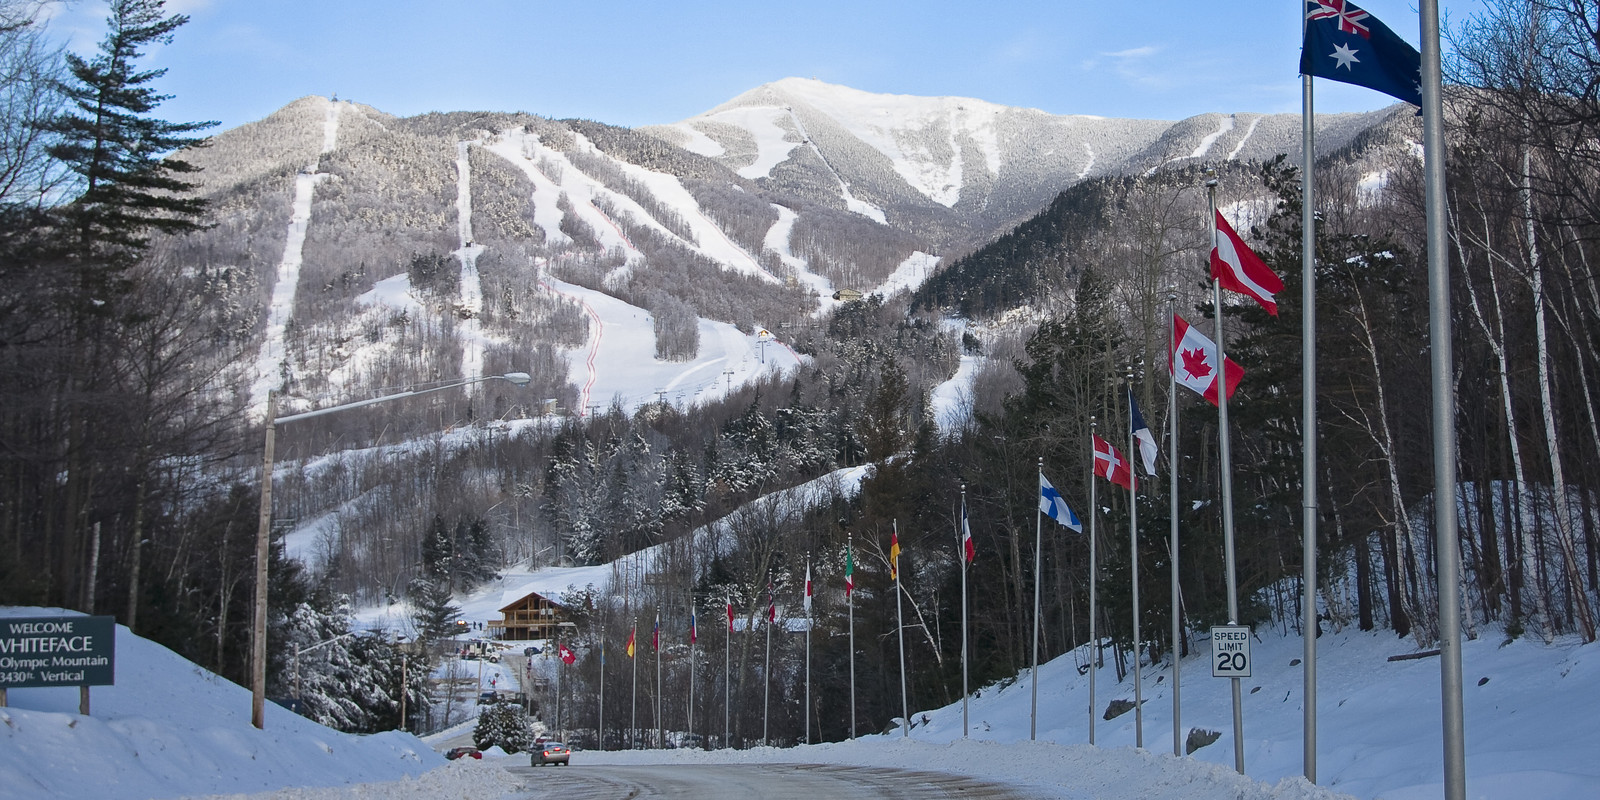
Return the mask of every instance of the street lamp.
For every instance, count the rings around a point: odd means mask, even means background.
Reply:
[[[271,499],[275,430],[278,424],[464,386],[491,380],[506,380],[520,387],[527,386],[531,380],[530,374],[512,371],[503,375],[482,376],[424,389],[407,391],[276,418],[277,396],[275,390],[268,393],[258,532],[256,547],[256,580],[252,634],[252,724],[259,729],[264,728],[264,709],[266,674],[266,641]]]

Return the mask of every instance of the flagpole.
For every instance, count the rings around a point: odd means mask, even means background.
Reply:
[[[1446,215],[1445,146],[1442,122],[1442,77],[1438,7],[1437,0],[1421,0],[1420,7],[1421,77],[1425,170],[1432,388],[1432,424],[1434,467],[1434,517],[1438,600],[1445,797],[1449,800],[1466,798],[1460,603],[1460,560],[1457,515],[1455,412],[1452,379],[1453,358],[1450,307],[1448,219]]]
[[[691,613],[691,633],[689,647],[689,696],[686,717],[686,726],[691,740],[694,734],[694,727],[693,722],[696,675],[695,668],[695,656],[697,633],[695,612],[692,591],[690,595]]]
[[[1130,530],[1132,607],[1134,686],[1135,694],[1136,747],[1143,748],[1142,707],[1142,652],[1140,622],[1141,611],[1139,595],[1139,564],[1137,542],[1137,478],[1130,462],[1129,467]],[[1129,459],[1137,450],[1130,420],[1127,439]],[[1131,418],[1132,386],[1133,374],[1131,368],[1127,375]]]
[[[556,727],[558,734],[563,741],[567,741],[562,724],[563,679],[566,667],[565,660],[558,655],[556,693]],[[558,643],[558,654],[560,651]]]
[[[656,683],[654,710],[656,725],[656,745],[658,749],[664,748],[664,727],[661,713],[662,705],[661,689],[662,685],[662,671],[660,647],[660,615],[658,606],[656,610],[656,618],[652,635],[653,649],[655,653]]]
[[[898,532],[897,519],[892,521],[895,540],[891,555],[891,570],[894,576],[894,587],[897,609],[897,637],[899,657],[902,710],[902,724],[903,738],[909,738],[910,721],[907,695],[904,642],[904,632],[900,574],[898,564]]]
[[[1091,492],[1089,513],[1090,521],[1089,543],[1090,547],[1090,612],[1089,637],[1091,646],[1089,678],[1089,711],[1088,740],[1091,745],[1095,745],[1096,715],[1096,682],[1100,658],[1100,644],[1097,634],[1097,520],[1098,514],[1097,483],[1094,479],[1092,454],[1089,482]],[[1097,434],[1097,423],[1091,415],[1091,452],[1093,452],[1093,442]]]
[[[630,646],[632,651],[629,656],[632,667],[632,686],[630,710],[630,722],[629,745],[631,749],[637,746],[638,733],[637,722],[637,636],[637,618],[635,617],[630,636]]]
[[[805,744],[811,744],[810,730],[811,684],[811,635],[814,624],[814,616],[812,611],[811,588],[811,568],[810,555],[808,551],[805,591],[805,606],[807,621],[805,643],[805,667],[806,671],[805,684],[804,737]]]
[[[1030,740],[1035,740],[1037,730],[1038,680],[1040,595],[1041,568],[1040,563],[1042,552],[1042,510],[1036,500],[1036,536],[1034,566],[1034,591],[1032,641],[1032,693],[1030,719]],[[1042,456],[1038,461],[1038,474],[1042,477]],[[1036,493],[1041,491],[1039,479],[1036,479]]]
[[[853,614],[853,568],[852,533],[847,535],[847,559],[846,570],[847,592],[847,605],[849,636],[850,694],[850,739],[854,740],[856,736],[856,674],[855,663],[856,659]]]
[[[969,738],[969,720],[968,701],[970,693],[969,686],[968,657],[968,608],[967,577],[968,563],[965,547],[965,536],[968,529],[965,493],[965,484],[961,484],[961,522],[957,532],[958,559],[961,565],[961,609],[962,631],[961,656],[962,668],[962,706],[963,738]]]
[[[1316,750],[1317,728],[1316,645],[1317,472],[1315,252],[1315,215],[1314,194],[1315,138],[1313,75],[1305,74],[1302,79],[1302,377],[1302,523],[1303,747],[1304,777],[1311,783],[1316,783]],[[1303,36],[1308,19],[1302,19]],[[1304,10],[1305,2],[1297,0]]]
[[[1181,730],[1180,675],[1181,601],[1179,575],[1179,497],[1178,474],[1178,425],[1179,409],[1176,399],[1176,377],[1169,360],[1169,405],[1170,431],[1168,452],[1170,477],[1170,555],[1171,633],[1173,732],[1173,755],[1181,758],[1183,743]],[[1175,307],[1177,296],[1175,289],[1169,289],[1169,343],[1175,330]]]
[[[729,749],[731,737],[730,715],[731,703],[731,642],[733,631],[733,618],[731,597],[726,598],[727,606],[727,631],[725,637],[725,663],[724,684],[725,688],[724,729],[723,747]]]
[[[603,622],[600,628],[600,641],[599,645],[600,657],[600,673],[597,722],[598,742],[598,748],[602,751],[606,750],[604,735],[604,699],[605,677],[605,659],[604,655],[605,637],[605,630]]]
[[[768,623],[766,627],[766,638],[763,674],[763,727],[762,746],[770,746],[769,733],[770,692],[771,684],[770,674],[772,635],[775,619],[775,610],[771,577],[769,572],[769,602]]]
[[[1232,494],[1230,436],[1228,417],[1228,395],[1222,298],[1220,281],[1213,277],[1212,283],[1215,320],[1215,334],[1219,372],[1217,380],[1217,402],[1219,417],[1219,452],[1221,471],[1222,505],[1224,536],[1224,548],[1229,624],[1238,625],[1238,611]],[[1235,766],[1238,773],[1245,773],[1242,709],[1241,678],[1230,678],[1231,685],[1234,732]],[[1217,248],[1216,205],[1216,184],[1208,185],[1210,237],[1212,251]]]

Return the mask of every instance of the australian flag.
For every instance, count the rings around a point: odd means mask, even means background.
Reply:
[[[1406,102],[1421,106],[1420,72],[1420,53],[1377,19],[1347,0],[1307,0],[1308,13],[1299,73],[1372,88]]]

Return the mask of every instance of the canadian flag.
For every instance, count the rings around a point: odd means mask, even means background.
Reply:
[[[1106,479],[1115,485],[1131,490],[1133,486],[1133,475],[1130,462],[1110,443],[1097,435],[1093,435],[1094,459],[1094,474]]]
[[[1218,349],[1215,343],[1178,316],[1174,315],[1172,342],[1172,348],[1169,354],[1169,368],[1178,383],[1202,395],[1214,405],[1218,403],[1217,384],[1218,364]],[[1243,369],[1230,359],[1225,359],[1227,395],[1231,398],[1244,373]]]
[[[1252,297],[1272,316],[1278,315],[1274,295],[1283,289],[1283,282],[1243,241],[1218,211],[1215,220],[1218,234],[1211,252],[1211,275],[1225,289]]]

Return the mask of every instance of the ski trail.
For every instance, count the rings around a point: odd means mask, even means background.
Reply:
[[[538,282],[539,287],[552,294],[578,304],[590,318],[590,329],[585,360],[586,380],[580,389],[578,406],[574,411],[574,416],[584,416],[590,404],[591,394],[598,377],[596,362],[604,331],[604,324],[596,310],[581,296],[560,291],[541,278]]]
[[[1246,142],[1250,139],[1263,117],[1258,115],[1251,123],[1244,135],[1233,150],[1229,154],[1226,160],[1232,161],[1236,159],[1244,147]]]
[[[1083,146],[1087,153],[1088,159],[1083,168],[1077,176],[1078,181],[1084,180],[1089,174],[1095,163],[1096,159],[1095,153],[1088,142],[1082,142]]]
[[[812,317],[821,317],[839,303],[831,298],[835,289],[830,279],[810,270],[808,261],[794,255],[791,248],[792,230],[799,216],[792,209],[776,204],[771,204],[772,208],[777,211],[779,218],[764,235],[763,248],[776,254],[784,265],[790,269],[798,282],[811,288],[818,293],[819,305],[812,313]]]
[[[268,308],[267,323],[257,360],[256,375],[251,394],[251,407],[264,418],[268,392],[293,385],[286,350],[286,332],[288,323],[293,317],[304,245],[309,223],[315,187],[326,175],[317,171],[321,155],[332,151],[336,144],[341,103],[330,101],[325,112],[322,149],[295,177],[295,191],[283,256],[278,265]]]
[[[1148,169],[1143,175],[1147,177],[1153,176],[1161,167],[1181,161],[1204,158],[1218,139],[1235,127],[1235,115],[1231,114],[1223,118],[1217,130],[1203,137],[1193,152],[1188,155],[1169,159]]]
[[[482,301],[481,283],[476,261],[483,248],[474,243],[471,222],[472,213],[470,159],[469,155],[470,141],[457,142],[457,156],[456,165],[458,173],[457,198],[459,249],[454,252],[461,265],[459,288],[460,301],[458,327],[462,345],[462,378],[469,379],[482,377],[485,338],[481,327]],[[470,393],[477,387],[470,385],[465,389]]]
[[[1194,151],[1188,158],[1197,159],[1204,157],[1219,138],[1229,131],[1233,130],[1235,125],[1234,115],[1229,115],[1223,119],[1217,130],[1204,137]]]
[[[803,124],[793,110],[788,109],[789,115],[806,144],[822,162],[839,184],[841,195],[850,211],[872,219],[880,224],[887,224],[884,212],[875,205],[855,198],[851,192],[848,185],[815,144]]]

